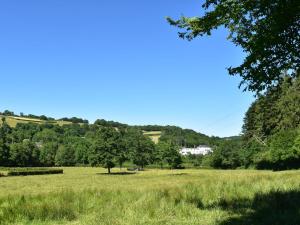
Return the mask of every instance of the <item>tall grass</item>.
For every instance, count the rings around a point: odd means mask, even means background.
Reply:
[[[296,225],[300,224],[299,206],[300,202],[300,173],[296,171],[276,173],[263,171],[225,171],[203,170],[163,171],[153,170],[126,176],[106,176],[97,174],[98,170],[90,168],[64,168],[66,175],[0,178],[0,224],[6,225],[13,224],[75,224],[94,225],[98,224],[123,225],[147,224],[152,225],[209,225],[215,224],[224,225],[271,225],[278,224]],[[32,186],[25,188],[19,187],[19,181]],[[2,191],[7,191],[4,195]]]

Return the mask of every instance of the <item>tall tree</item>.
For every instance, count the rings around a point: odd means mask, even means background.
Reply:
[[[135,132],[132,132],[130,142],[130,158],[134,164],[138,166],[143,169],[145,166],[153,162],[154,160],[154,155],[155,147],[153,142],[149,137],[145,137],[140,130]]]
[[[119,134],[117,130],[111,127],[103,127],[97,132],[96,136],[96,140],[95,140],[91,149],[89,157],[89,161],[92,166],[98,166],[100,165],[108,169],[108,173],[110,174],[111,173],[111,169],[115,166],[116,159],[119,153],[118,143],[119,141]]]
[[[296,78],[284,77],[283,81],[277,86],[272,88],[269,88],[264,94],[259,96],[255,102],[251,105],[246,114],[244,119],[243,132],[247,141],[253,138],[259,141],[264,141],[269,137],[277,133],[282,130],[295,129],[300,125],[300,77]]]
[[[245,90],[258,91],[265,90],[267,87],[272,86],[282,79],[281,74],[288,70],[291,76],[295,76],[300,66],[300,0],[294,0],[206,0],[202,7],[204,10],[204,15],[200,17],[183,17],[177,21],[167,17],[170,24],[178,27],[184,31],[178,33],[181,38],[185,38],[191,40],[199,36],[210,35],[213,30],[223,26],[227,28],[230,33],[228,37],[234,44],[241,47],[247,55],[241,65],[236,67],[230,67],[228,72],[232,75],[240,75],[243,79],[240,86],[245,85]]]
[[[181,168],[182,158],[179,152],[179,146],[176,145],[172,143],[170,143],[169,145],[168,143],[168,148],[166,149],[165,156],[165,160],[172,169]]]

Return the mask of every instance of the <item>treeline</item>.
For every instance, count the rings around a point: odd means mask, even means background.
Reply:
[[[187,129],[183,129],[179,127],[175,126],[168,126],[152,125],[136,126],[132,126],[125,124],[113,121],[107,121],[102,119],[100,120],[96,120],[94,124],[104,126],[109,126],[117,128],[126,128],[130,127],[134,129],[145,131],[160,131],[161,133],[160,141],[169,142],[171,142],[179,146],[190,147],[195,147],[201,145],[207,145],[212,146],[216,144],[217,142],[221,140],[220,138],[216,137],[210,137],[206,135],[197,132],[193,130]]]
[[[0,128],[0,166],[20,167],[67,166],[83,165],[100,166],[110,169],[116,166],[122,167],[123,163],[129,161],[138,167],[143,168],[147,165],[155,163],[161,166],[167,165],[172,168],[177,168],[181,167],[182,160],[179,151],[179,146],[171,142],[161,142],[157,146],[147,137],[143,135],[142,130],[130,127],[124,128],[118,128],[110,126],[104,126],[96,123],[92,125],[84,124],[73,124],[61,126],[50,124],[20,123],[14,128],[10,128],[3,117],[2,125]]]
[[[21,117],[35,119],[43,120],[48,121],[54,121],[55,119],[51,117],[48,117],[44,115],[39,116],[31,114],[29,114],[27,115],[21,112],[19,115],[14,113],[13,111],[5,110],[4,112],[0,112],[0,115],[6,116]]]
[[[206,135],[196,132],[193,130],[187,129],[183,129],[179,127],[173,126],[164,126],[162,130],[162,134],[160,140],[163,141],[170,141],[175,144],[181,146],[188,147],[192,147],[190,148],[196,147],[200,145],[205,145],[212,146],[212,147],[218,143],[221,139],[217,137],[210,137]]]
[[[241,167],[245,168],[270,169],[276,170],[295,169],[300,168],[300,78],[293,78],[286,76],[282,80],[276,87],[269,88],[265,93],[257,97],[256,101],[251,105],[246,114],[244,119],[243,134],[240,139],[225,140],[217,143],[219,145],[215,148],[214,153],[207,157],[208,164],[216,168],[237,168]]]
[[[187,129],[183,129],[179,127],[175,126],[168,126],[152,125],[136,126],[132,126],[125,124],[113,121],[107,121],[102,119],[100,120],[96,120],[95,124],[103,126],[110,126],[118,128],[126,128],[131,127],[131,128],[140,130],[145,131],[160,131],[161,133],[160,141],[171,142],[179,146],[191,147],[195,147],[201,145],[207,145],[211,146],[215,145],[215,143],[221,140],[220,138],[216,137],[210,137],[206,135],[197,132],[193,130]]]
[[[68,117],[64,117],[58,120],[65,121],[75,123],[81,123],[88,124],[89,122],[88,120],[76,117],[66,118]]]
[[[36,119],[47,121],[54,121],[57,119],[50,117],[48,117],[44,115],[36,116],[38,115],[29,114],[25,114],[21,112],[19,115],[14,113],[13,111],[6,110],[2,112],[0,112],[0,115],[6,116],[21,117],[27,118]],[[68,117],[64,117],[60,119],[57,120],[64,121],[75,123],[83,123],[88,124],[89,122],[88,120],[76,117],[66,118]]]

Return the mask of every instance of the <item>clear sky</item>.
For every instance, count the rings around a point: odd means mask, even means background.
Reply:
[[[169,26],[165,20],[165,16],[179,17],[180,15],[193,16],[201,14],[201,1],[196,0],[46,0],[1,0],[0,6],[0,111],[7,109],[14,111],[39,115],[43,114],[57,118],[77,116],[88,119],[92,122],[98,118],[117,121],[130,124],[146,124],[175,125],[196,130],[209,135],[227,136],[240,134],[244,114],[253,99],[253,93],[245,93],[238,89],[239,78],[229,76],[226,67],[238,65],[243,59],[243,52],[226,40],[227,30],[219,30],[214,32],[212,37],[199,39],[190,42],[179,39],[177,35],[177,29]]]

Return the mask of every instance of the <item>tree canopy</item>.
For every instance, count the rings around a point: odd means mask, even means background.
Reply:
[[[167,19],[170,24],[182,29],[179,33],[180,38],[191,40],[199,36],[211,35],[212,31],[220,27],[226,27],[229,31],[228,39],[232,41],[235,45],[240,46],[246,54],[246,56],[242,64],[236,67],[229,67],[229,75],[239,75],[243,79],[240,85],[244,87],[244,90],[259,92],[277,84],[282,78],[282,74],[287,71],[290,76],[295,77],[300,66],[300,0],[295,0],[206,0],[202,7],[204,11],[204,15],[199,17],[181,17],[179,20]]]

